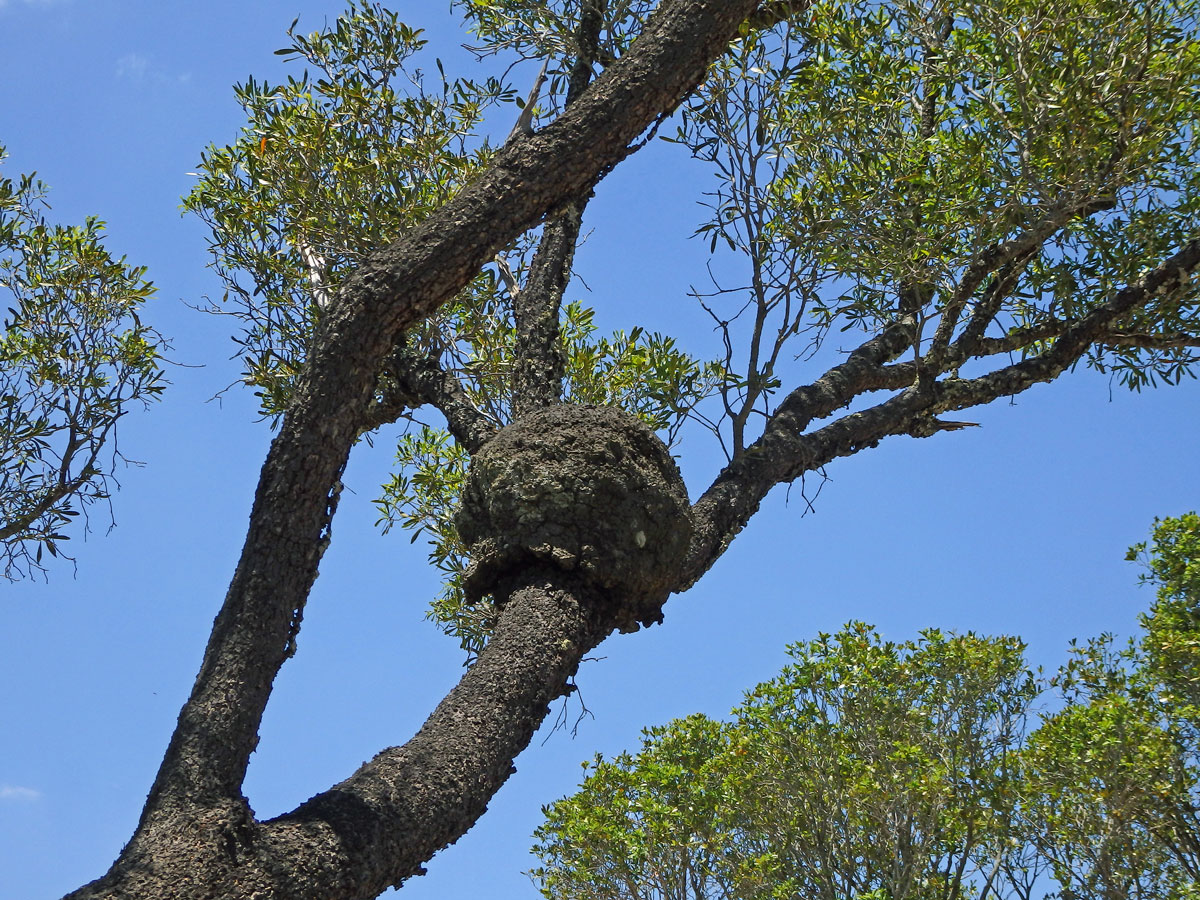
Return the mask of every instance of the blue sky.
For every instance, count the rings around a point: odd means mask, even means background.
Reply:
[[[273,54],[294,16],[314,28],[341,8],[311,0],[168,2],[157,0],[1,0],[0,142],[8,146],[7,175],[36,169],[52,189],[53,219],[71,223],[93,213],[108,221],[110,248],[149,268],[160,292],[146,316],[174,342],[171,390],[153,411],[128,417],[120,438],[123,452],[146,465],[123,471],[111,534],[101,512],[92,535],[72,541],[78,566],[52,569],[49,581],[0,586],[0,897],[53,898],[102,873],[130,835],[235,563],[269,433],[245,391],[211,399],[238,376],[228,322],[190,309],[220,287],[207,269],[203,226],[177,211],[203,145],[231,139],[241,123],[230,85],[248,76],[279,78],[287,70]],[[403,890],[409,897],[533,897],[526,854],[541,805],[573,789],[583,759],[635,746],[640,728],[695,711],[721,715],[784,662],[784,645],[861,618],[900,640],[927,626],[1023,635],[1037,664],[1057,666],[1071,637],[1128,631],[1149,600],[1123,550],[1146,535],[1153,518],[1200,507],[1200,391],[1196,383],[1132,396],[1096,374],[1082,372],[967,416],[983,426],[926,440],[896,439],[832,466],[814,511],[807,514],[798,490],[778,491],[701,585],[668,603],[665,625],[608,641],[578,679],[590,716],[571,734],[540,734],[480,824]],[[277,681],[245,790],[264,817],[289,809],[412,733],[461,672],[461,651],[422,619],[438,583],[419,544],[377,532],[372,502],[391,462],[388,436],[353,457],[334,537],[306,614],[298,652]],[[692,353],[713,356],[720,345],[686,292],[704,281],[704,246],[686,238],[696,223],[703,172],[658,142],[609,176],[589,211],[590,236],[581,252],[574,296],[595,304],[603,328],[643,326],[675,333]],[[409,23],[425,27],[450,72],[470,72],[447,1],[396,4]],[[694,494],[721,462],[715,444],[697,434],[679,449]]]

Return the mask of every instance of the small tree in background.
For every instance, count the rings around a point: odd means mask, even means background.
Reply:
[[[1054,680],[1065,703],[1026,729],[1049,685],[1027,668],[1019,640],[924,632],[918,641],[892,644],[861,623],[788,650],[794,661],[778,677],[755,688],[724,724],[696,715],[647,732],[640,753],[593,762],[578,794],[549,805],[534,848],[543,864],[531,873],[547,897],[581,900],[705,900],[796,897],[906,900],[1062,897],[1136,900],[1196,898],[1200,869],[1200,781],[1195,706],[1185,691],[1200,644],[1196,567],[1200,559],[1200,517],[1190,514],[1156,524],[1147,578],[1161,586],[1141,640],[1118,652],[1107,637],[1077,648]]]
[[[882,640],[869,626],[854,622],[838,633],[788,648],[794,661],[775,679],[755,687],[725,725],[694,716],[648,732],[640,754],[594,763],[580,793],[550,806],[535,849],[544,864],[533,873],[547,897],[684,900],[775,897],[970,898],[993,891],[1016,830],[1020,780],[1019,749],[1029,708],[1039,688],[1018,640],[925,632],[917,641],[896,644]]]
[[[7,310],[0,333],[0,560],[3,577],[11,579],[42,570],[43,552],[57,557],[73,523],[90,506],[109,497],[121,457],[115,442],[116,423],[128,410],[155,400],[164,387],[159,360],[162,339],[139,319],[140,306],[154,294],[144,271],[110,255],[101,244],[104,223],[92,217],[79,227],[52,225],[45,220],[47,187],[30,174],[14,180],[0,176],[0,298]]]
[[[1140,640],[1119,648],[1109,636],[1078,646],[1056,680],[1068,700],[1064,710],[1047,717],[1031,738],[1026,752],[1033,840],[1068,897],[1132,898],[1195,897],[1200,879],[1200,738],[1195,675],[1200,669],[1200,518],[1193,513],[1156,522],[1151,543],[1132,547],[1128,558],[1143,560],[1148,570],[1142,580],[1159,588],[1150,612],[1140,618],[1144,631]]]

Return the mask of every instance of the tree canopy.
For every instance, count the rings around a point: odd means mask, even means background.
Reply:
[[[274,430],[239,563],[135,833],[110,872],[72,896],[208,896],[368,897],[402,883],[476,822],[585,656],[611,634],[662,620],[662,601],[702,579],[770,493],[895,436],[926,438],[974,424],[946,419],[1090,364],[1135,390],[1192,376],[1200,348],[1200,226],[1195,127],[1200,55],[1192,0],[1080,1],[1048,8],[1027,2],[848,4],[708,0],[533,2],[456,2],[484,74],[457,78],[427,52],[421,32],[381,3],[356,2],[315,32],[287,29],[292,76],[276,84],[250,78],[235,89],[247,121],[240,134],[206,149],[184,205],[209,228],[212,267],[223,288],[211,307],[236,318],[242,375]],[[470,667],[410,742],[390,748],[292,811],[265,821],[253,814],[242,787],[274,680],[296,643],[355,445],[395,436],[398,460],[377,501],[381,524],[428,536],[445,583],[429,614],[470,653]],[[592,309],[568,296],[589,205],[602,178],[660,136],[710,169],[712,187],[699,231],[711,254],[708,286],[694,288],[697,312],[715,324],[723,351],[710,359],[638,326],[604,335]],[[55,246],[12,256],[59,325],[112,287],[118,306],[73,343],[43,337],[52,358],[90,360],[68,399],[48,399],[54,417],[95,394],[108,418],[58,424],[48,412],[21,412],[12,434],[34,433],[17,474],[46,466],[51,481],[14,483],[48,517],[43,533],[4,535],[58,551],[60,520],[107,489],[98,454],[123,408],[160,390],[155,337],[135,317],[148,289],[141,272],[102,254],[93,224],[55,239],[99,261],[98,282],[57,295],[38,266],[63,257]],[[861,651],[917,666],[925,654],[966,654],[1019,695],[1026,688],[1008,645],[962,644],[930,632],[921,646],[891,647],[860,631]],[[712,482],[684,484],[671,456],[683,432],[713,435],[726,461]],[[941,815],[959,771],[911,813],[955,835],[989,810],[962,810],[958,825]],[[905,754],[937,754],[938,731],[887,704],[876,712],[913,728]],[[23,351],[36,368],[12,394],[17,411],[58,366]],[[953,707],[945,728],[973,728],[954,697],[914,697],[932,717]],[[857,854],[885,824],[864,796]],[[51,233],[18,202],[14,235]],[[91,442],[74,476],[64,462],[83,433]],[[973,874],[985,868],[966,850],[946,858]],[[16,310],[3,339],[19,338],[29,315]],[[1172,659],[1179,643],[1165,636],[1155,658]],[[625,577],[654,555],[654,577]],[[832,784],[828,803],[858,788]]]
[[[396,475],[379,497],[382,524],[429,534],[448,586],[430,612],[473,653],[484,646],[489,608],[464,604],[459,580],[468,557],[451,522],[470,452],[527,402],[618,403],[672,438],[688,418],[713,430],[730,460],[754,469],[735,490],[716,484],[707,501],[733,500],[688,577],[698,577],[730,531],[744,523],[768,488],[889,433],[933,434],[942,429],[936,415],[1010,395],[1084,361],[1133,388],[1185,378],[1197,361],[1195,288],[1181,283],[1165,304],[1125,298],[1135,309],[1102,308],[1115,291],[1180,250],[1194,233],[1198,199],[1193,99],[1200,91],[1193,7],[1185,3],[1099,4],[1090,1],[1052,10],[1015,4],[815,4],[802,17],[751,27],[716,63],[669,137],[712,166],[711,218],[698,227],[714,254],[734,253],[743,282],[715,284],[696,299],[725,336],[725,358],[700,361],[679,350],[670,336],[632,331],[596,338],[590,308],[563,300],[584,201],[541,239],[528,231],[516,237],[447,305],[408,334],[383,373],[364,430],[419,406],[438,406],[448,425],[417,427],[399,439]],[[185,203],[211,226],[214,267],[229,290],[219,309],[242,319],[245,375],[270,417],[285,411],[325,305],[374,248],[430,214],[497,154],[481,127],[490,109],[518,96],[500,80],[433,78],[420,69],[423,39],[387,8],[354,3],[335,25],[310,35],[295,33],[280,54],[307,65],[283,85],[249,81],[236,89],[249,121],[237,142],[205,152],[199,182]],[[530,126],[553,120],[602,66],[620,57],[652,7],[641,3],[516,5],[463,3],[487,54],[503,51],[543,60],[545,79],[527,99]],[[798,448],[780,447],[798,407],[810,423],[883,390],[894,396],[838,427],[855,435],[815,447],[816,459],[798,464]],[[782,379],[805,377],[791,357],[832,358],[821,351],[829,333],[872,333],[855,360],[826,373],[837,386],[817,404]]]
[[[159,359],[162,339],[139,319],[140,305],[154,294],[145,271],[107,253],[101,241],[104,223],[91,217],[81,226],[58,226],[45,221],[47,187],[31,174],[13,179],[0,176],[0,293],[7,308],[0,340],[0,550],[5,579],[40,571],[45,551],[56,557],[73,521],[98,501],[107,500],[116,475],[115,425],[130,408],[153,400],[164,389]]]
[[[1191,673],[1196,662],[1200,520],[1194,513],[1157,523],[1148,577],[1161,587],[1138,640],[1121,649],[1107,636],[1083,644],[1050,683],[1028,667],[1020,640],[925,631],[916,641],[892,643],[861,622],[789,649],[794,661],[777,678],[754,687],[725,723],[697,715],[646,731],[641,751],[593,761],[578,793],[547,806],[535,849],[543,864],[531,873],[546,897],[692,900],[771,897],[990,898],[1189,898],[1200,879],[1200,754]]]

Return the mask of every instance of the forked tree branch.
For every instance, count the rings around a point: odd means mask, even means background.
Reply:
[[[754,4],[746,0],[670,0],[654,15],[634,47],[559,119],[535,135],[518,138],[498,154],[491,166],[459,195],[394,244],[371,255],[343,287],[320,324],[306,370],[265,463],[243,555],[197,680],[151,795],[148,811],[171,796],[200,803],[237,795],[274,675],[284,660],[292,620],[303,605],[315,576],[321,543],[329,523],[329,498],[364,419],[381,361],[406,328],[457,294],[494,254],[546,214],[590,189],[595,181],[630,152],[631,142],[664,112],[672,109],[698,82]]]
[[[396,421],[407,412],[428,405],[440,411],[447,422],[447,428],[457,442],[472,455],[497,429],[499,425],[474,405],[457,376],[441,367],[437,357],[416,355],[407,345],[394,352],[384,365],[384,378],[380,397],[372,403],[365,415],[363,433]]]
[[[826,417],[872,387],[886,363],[894,359],[911,345],[916,322],[909,316],[890,326],[852,352],[844,362],[830,369],[813,383],[793,390],[770,417],[760,438],[729,463],[692,507],[693,537],[678,590],[686,590],[712,565],[754,513],[769,490],[781,480],[780,462],[789,456],[791,443],[816,419]]]
[[[547,215],[584,193],[631,152],[638,135],[690,93],[756,5],[754,0],[665,0],[631,49],[556,121],[536,134],[516,139],[499,152],[490,167],[456,197],[393,244],[371,255],[341,289],[317,330],[308,363],[263,467],[242,556],[213,630],[193,691],[184,707],[130,847],[104,879],[74,896],[132,896],[121,884],[142,851],[155,842],[166,856],[183,852],[176,842],[186,835],[190,845],[216,820],[214,841],[253,842],[253,833],[240,833],[235,821],[248,815],[240,789],[275,676],[291,651],[294,626],[309,594],[328,533],[336,486],[374,395],[377,372],[406,329],[456,295],[499,250]],[[275,860],[280,869],[307,864],[303,859]],[[453,794],[467,789],[462,783],[445,783],[440,789]],[[175,888],[162,883],[163,897]]]
[[[812,384],[792,392],[768,422],[763,435],[741,457],[733,459],[693,507],[693,539],[678,590],[687,589],[715,562],[775,485],[792,481],[840,457],[850,455],[893,435],[930,436],[946,428],[934,418],[943,413],[979,406],[1056,378],[1080,360],[1090,347],[1125,332],[1114,330],[1129,313],[1186,286],[1200,266],[1200,241],[1192,241],[1166,260],[1054,335],[1054,343],[1045,351],[976,378],[947,377],[940,380],[917,378],[916,367],[885,365],[906,347],[907,335],[903,324],[890,326]],[[842,417],[808,434],[802,432],[814,419],[824,417],[867,392],[897,386],[893,380],[901,373],[912,378],[901,392],[876,405]],[[1186,341],[1200,341],[1200,336],[1188,336]]]

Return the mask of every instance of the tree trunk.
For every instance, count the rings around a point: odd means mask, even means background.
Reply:
[[[525,573],[502,588],[509,596],[487,648],[408,744],[384,750],[351,777],[280,818],[257,824],[243,798],[200,805],[184,801],[162,810],[138,833],[109,875],[69,895],[69,900],[119,900],[168,897],[178,900],[246,900],[268,898],[331,900],[370,898],[422,871],[422,866],[438,849],[456,841],[483,813],[491,797],[515,770],[511,762],[526,746],[556,700],[572,691],[569,682],[583,656],[613,631],[614,606],[572,576],[550,568]]]

